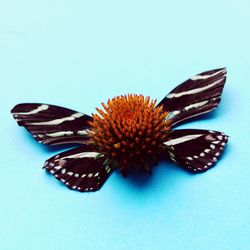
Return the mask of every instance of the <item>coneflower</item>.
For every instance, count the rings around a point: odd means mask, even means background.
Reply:
[[[89,132],[91,142],[98,147],[100,152],[107,158],[107,163],[118,167],[125,176],[129,167],[145,169],[143,170],[150,172],[152,167],[157,161],[157,156],[163,149],[170,127],[170,120],[166,119],[168,113],[163,111],[162,106],[156,107],[156,100],[151,101],[149,96],[145,98],[141,95],[131,95],[119,96],[108,101],[107,105],[103,103],[102,105],[104,110],[97,108],[98,114],[92,114],[93,120],[90,122],[91,128]]]

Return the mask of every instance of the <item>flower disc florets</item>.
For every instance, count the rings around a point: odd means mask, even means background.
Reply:
[[[162,107],[155,107],[156,100],[151,101],[149,97],[145,97],[142,95],[134,95],[130,94],[128,95],[115,97],[106,104],[102,103],[104,110],[97,108],[98,114],[93,114],[93,121],[90,123],[92,127],[89,133],[91,141],[99,148],[99,152],[107,158],[109,163],[120,168],[123,174],[126,174],[129,168],[133,167],[150,171],[153,164],[157,163],[157,156],[161,150],[169,130],[169,121],[166,120],[167,113],[162,111]]]

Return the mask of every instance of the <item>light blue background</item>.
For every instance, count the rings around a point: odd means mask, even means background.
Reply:
[[[1,157],[0,166],[0,248],[24,250],[35,249],[88,249],[145,250],[150,249],[187,250],[202,249],[245,250],[250,248],[250,169],[249,165],[250,65],[250,4],[249,0],[171,1],[157,0],[145,1],[95,1],[66,0],[20,1],[0,1],[0,119],[1,123],[0,134]],[[160,163],[151,177],[132,177],[124,180],[119,173],[114,173],[99,192],[86,194],[70,191],[41,169],[45,160],[58,152],[56,149],[49,149],[35,142],[24,129],[19,128],[10,114],[10,109],[16,104],[22,102],[42,102],[60,105],[91,114],[100,103],[114,96],[129,93],[141,93],[161,100],[172,88],[194,74],[224,66],[228,67],[228,78],[220,107],[212,115],[202,120],[187,123],[181,127],[222,130],[230,136],[229,144],[224,155],[215,168],[203,174],[193,176],[171,163]]]

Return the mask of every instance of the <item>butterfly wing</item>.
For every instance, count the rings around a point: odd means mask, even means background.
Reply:
[[[88,138],[86,130],[90,127],[88,121],[92,121],[92,117],[75,111],[70,109],[65,108],[53,105],[34,103],[23,103],[15,106],[11,111],[13,115],[19,126],[24,126],[32,135],[39,143],[54,145],[60,144],[73,143],[84,143]]]
[[[220,102],[222,93],[226,79],[226,68],[222,68],[218,69],[207,71],[192,77],[178,86],[169,93],[158,105],[158,106],[162,105],[165,111],[170,112],[167,118],[172,120],[172,127],[179,123],[187,119],[209,112],[217,107]]]
[[[44,168],[56,178],[67,186],[68,188],[82,192],[92,191],[96,191],[100,189],[111,173],[112,169],[108,165],[104,165],[105,158],[96,151],[96,149],[89,145],[84,145],[79,147],[78,147],[59,154],[47,160],[44,165]]]
[[[228,140],[228,136],[227,136],[220,132],[214,131],[187,129],[183,129],[179,130],[174,130],[169,133],[168,140],[164,143],[166,147],[166,151],[168,152],[170,158],[185,168],[191,171],[196,172],[202,172],[207,170],[213,166],[217,161],[219,156],[221,155]]]

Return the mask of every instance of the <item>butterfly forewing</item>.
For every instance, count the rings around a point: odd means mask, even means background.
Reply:
[[[213,166],[217,161],[219,157],[223,151],[229,137],[220,132],[215,131],[187,129],[182,130],[175,130],[170,132],[168,139],[165,143],[166,149],[171,159],[190,171],[197,172],[202,172],[207,170]]]
[[[58,145],[56,144],[79,143],[83,143],[88,139],[87,129],[91,126],[87,123],[92,120],[92,117],[75,111],[70,109],[65,108],[53,105],[44,104],[36,103],[25,103],[16,105],[11,111],[18,124],[25,127],[32,135],[38,142],[45,144]]]
[[[222,93],[226,79],[226,68],[217,69],[208,71],[192,77],[178,86],[169,93],[158,105],[158,106],[162,105],[165,111],[170,112],[167,118],[172,120],[172,127],[179,123],[185,120],[202,114],[207,113],[216,108],[220,102]]]
[[[45,162],[44,167],[47,171],[54,175],[58,180],[64,183],[67,187],[71,189],[76,190],[83,192],[92,191],[96,191],[100,189],[110,174],[112,169],[108,165],[104,164],[105,158],[101,154],[97,152],[96,148],[88,145],[85,145],[72,149],[57,155],[49,159]]]

